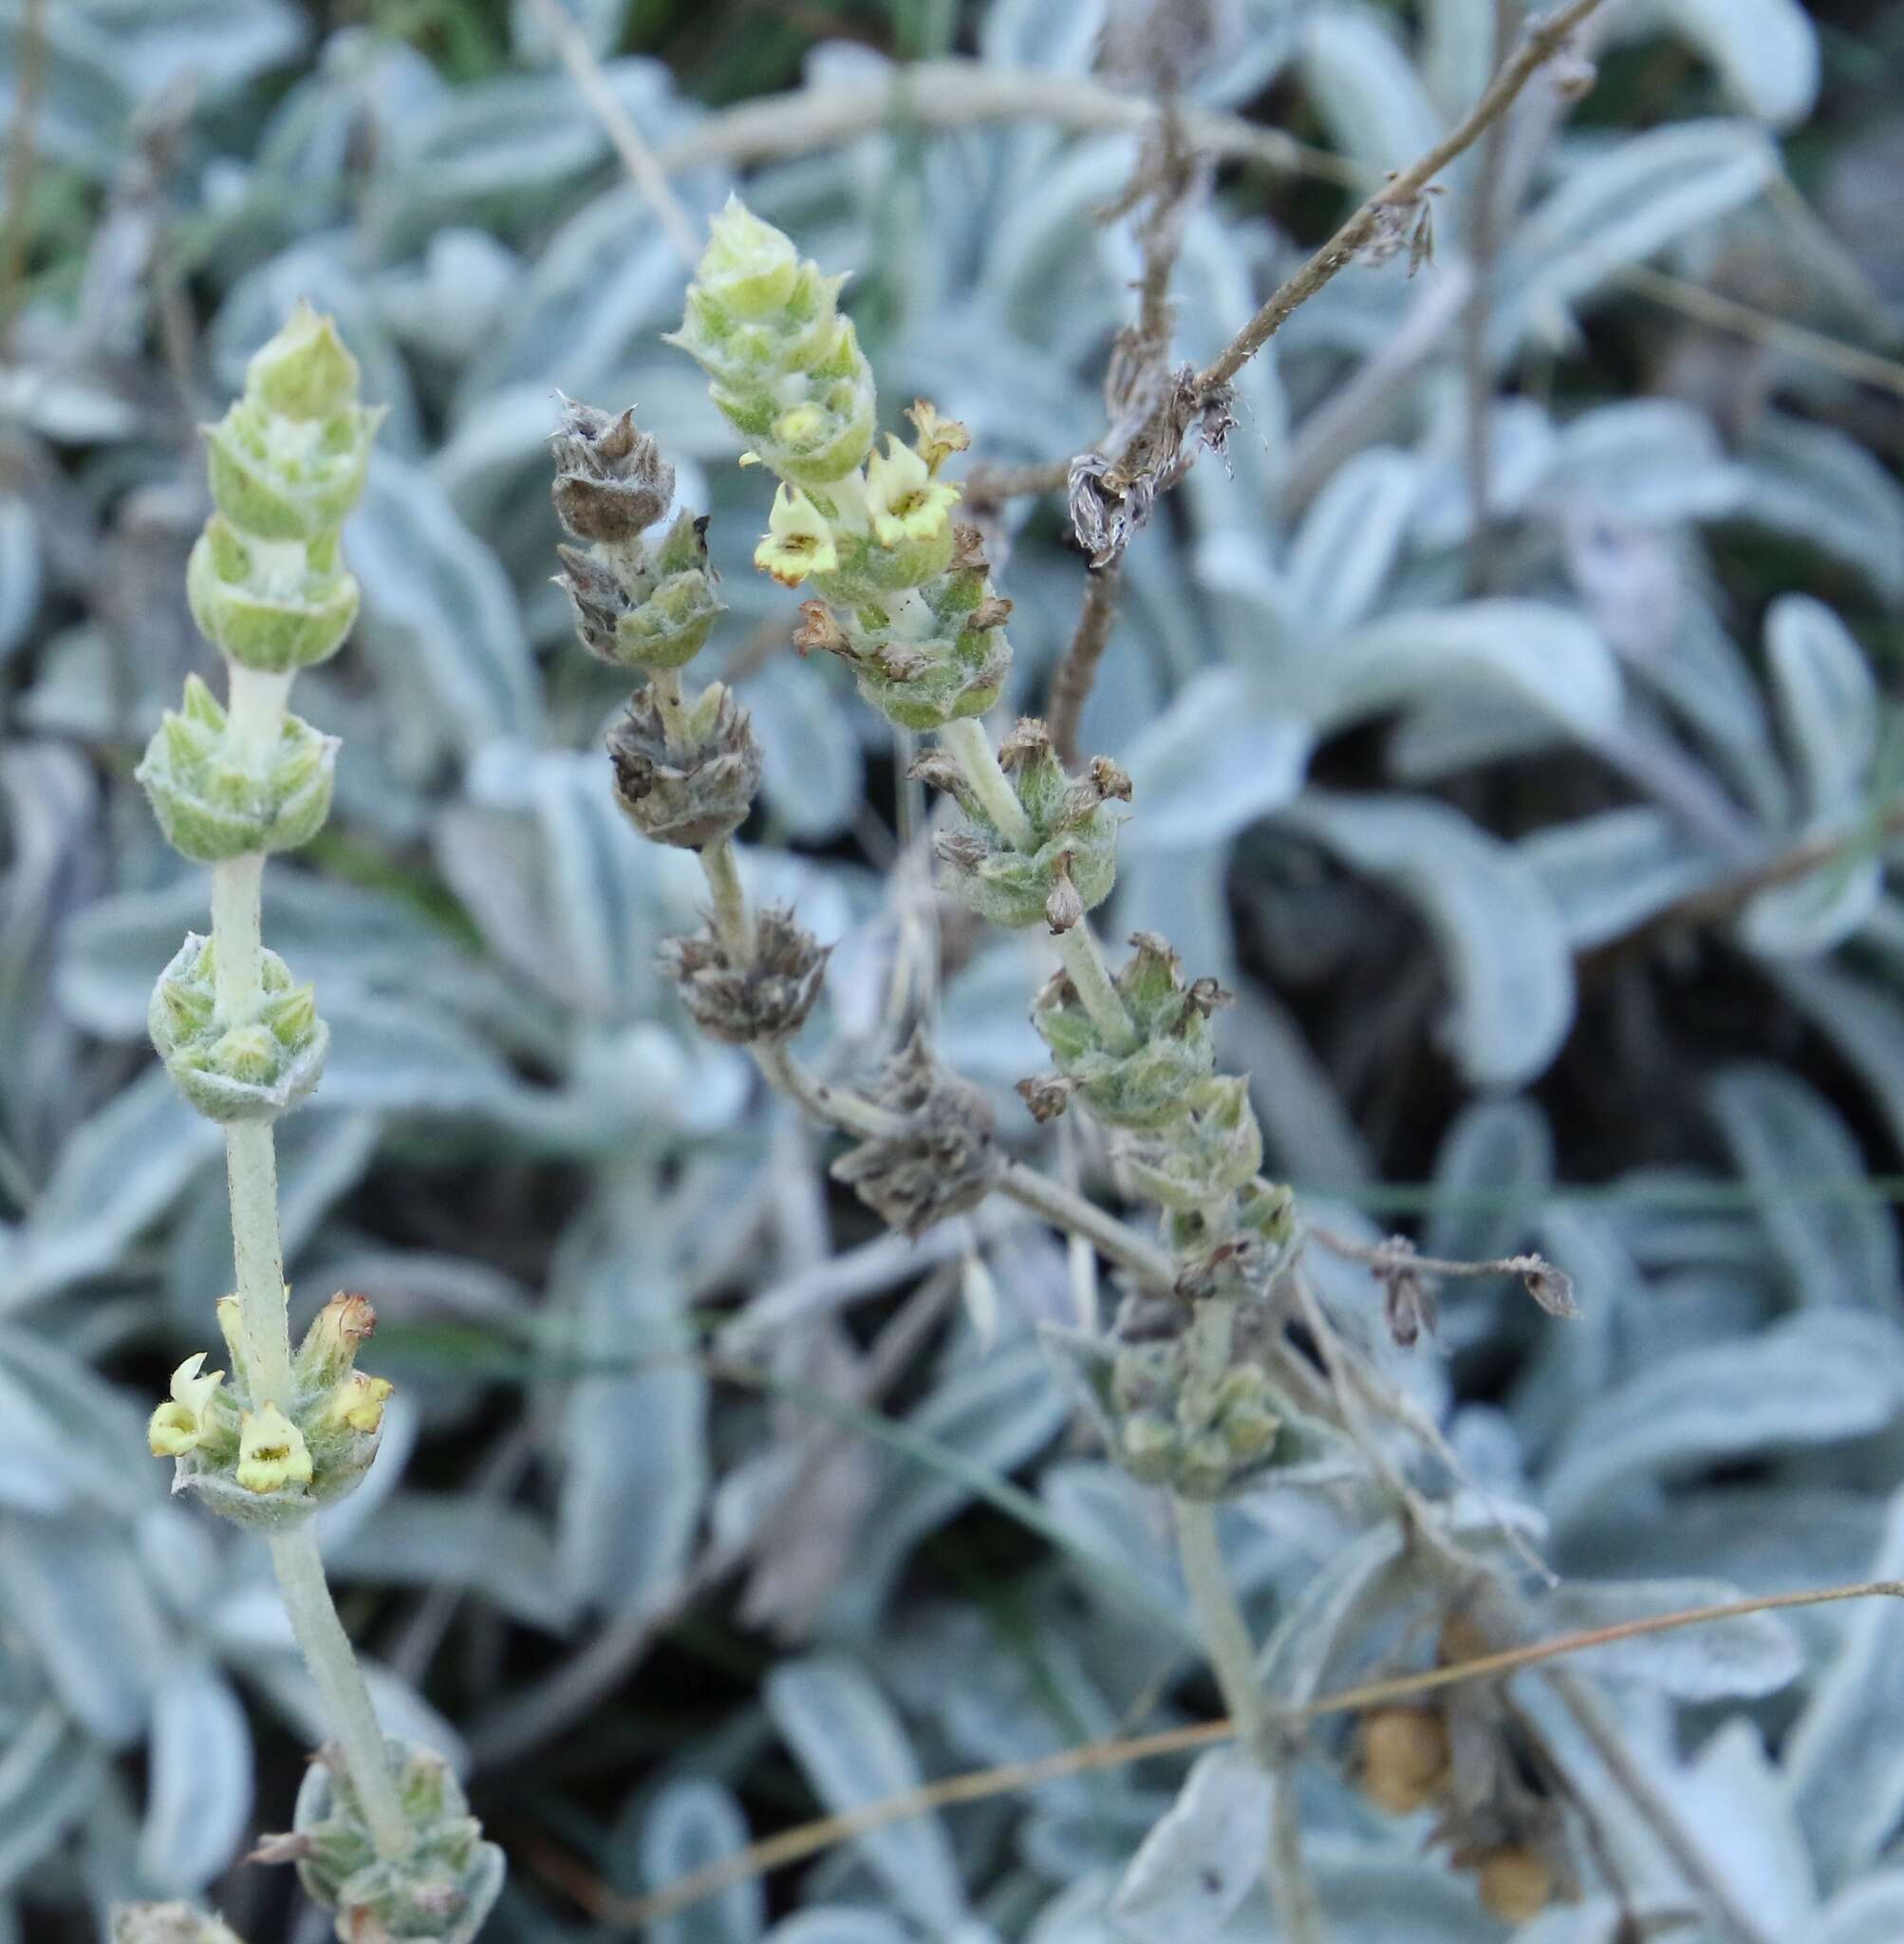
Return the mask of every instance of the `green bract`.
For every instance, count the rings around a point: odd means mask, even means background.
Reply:
[[[1137,1038],[1132,1051],[1110,1051],[1066,974],[1055,975],[1036,1000],[1032,1017],[1061,1075],[1075,1083],[1084,1101],[1098,1117],[1112,1126],[1134,1129],[1159,1128],[1185,1112],[1193,1089],[1213,1071],[1214,1052],[1208,1016],[1227,997],[1212,979],[1185,985],[1177,955],[1160,936],[1141,932],[1131,940],[1136,953],[1112,982]]]
[[[345,1766],[321,1753],[308,1769],[296,1800],[293,1840],[267,1839],[266,1855],[282,1843],[310,1897],[334,1913],[338,1937],[369,1940],[429,1940],[429,1944],[469,1944],[482,1925],[502,1886],[506,1866],[501,1849],[483,1841],[481,1828],[445,1759],[435,1751],[392,1741],[386,1745],[401,1804],[415,1838],[408,1855],[399,1859],[380,1859]]]
[[[679,669],[699,652],[724,608],[715,590],[718,578],[708,561],[704,536],[706,521],[683,511],[657,548],[650,549],[637,538],[585,551],[568,546],[557,549],[565,570],[558,580],[569,595],[579,641],[600,659],[618,665],[650,671]]]
[[[835,304],[844,277],[825,277],[812,262],[801,260],[790,239],[732,198],[716,221],[688,293],[683,325],[668,339],[689,352],[707,371],[716,403],[774,472],[795,483],[824,486],[854,471],[867,458],[874,435],[874,393],[871,374],[850,320],[839,315]]]
[[[218,1015],[215,1003],[213,942],[190,933],[159,980],[147,1013],[151,1037],[176,1085],[200,1112],[220,1123],[275,1118],[307,1097],[320,1077],[327,1046],[327,1029],[317,1014],[311,986],[295,986],[281,957],[266,949],[262,954],[262,999],[252,1018],[233,1022]]]
[[[214,516],[194,547],[187,571],[187,597],[197,626],[232,661],[261,672],[285,673],[324,662],[336,651],[349,632],[358,611],[359,590],[354,577],[341,566],[338,536],[334,531],[320,531],[304,546],[250,540],[230,518]]]
[[[1240,1076],[1222,1076],[1203,1080],[1191,1094],[1184,1115],[1157,1131],[1132,1140],[1119,1153],[1134,1189],[1172,1210],[1193,1212],[1241,1188],[1254,1177],[1262,1158],[1261,1133],[1248,1099],[1248,1080]]]
[[[271,750],[260,753],[241,744],[231,729],[227,714],[196,676],[188,678],[180,712],[167,712],[137,772],[168,841],[186,858],[210,864],[252,852],[289,850],[305,844],[323,827],[330,806],[337,740],[287,715]]]
[[[1057,760],[1043,724],[1026,720],[1002,744],[998,755],[1031,825],[1033,847],[1019,850],[993,823],[958,765],[942,752],[931,752],[914,766],[914,773],[958,796],[966,819],[935,839],[947,888],[991,922],[1014,929],[1044,923],[1060,931],[1105,900],[1114,884],[1117,814],[1109,805],[1129,795],[1129,782],[1114,765],[1098,757],[1082,779],[1069,777]]]

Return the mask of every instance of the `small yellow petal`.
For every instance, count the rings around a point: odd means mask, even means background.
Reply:
[[[151,1415],[148,1428],[149,1448],[155,1456],[177,1458],[196,1449],[201,1439],[202,1428],[196,1414],[182,1404],[169,1401],[159,1405]]]
[[[275,1492],[289,1485],[308,1485],[312,1475],[311,1460],[302,1433],[276,1406],[269,1403],[256,1411],[244,1413],[241,1423],[239,1461],[233,1475],[242,1488],[261,1495]]]

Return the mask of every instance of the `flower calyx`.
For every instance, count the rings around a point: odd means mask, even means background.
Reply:
[[[1160,1127],[1185,1112],[1192,1091],[1214,1071],[1214,1047],[1208,1020],[1232,997],[1212,978],[1185,982],[1179,957],[1157,934],[1139,932],[1130,939],[1135,954],[1112,980],[1136,1042],[1122,1053],[1108,1045],[1066,972],[1055,974],[1035,1000],[1032,1022],[1052,1052],[1060,1075],[1099,1119],[1113,1127],[1143,1130]]]
[[[323,827],[329,810],[338,740],[286,714],[269,750],[255,751],[233,733],[227,713],[196,675],[187,677],[181,710],[166,711],[135,776],[146,792],[164,834],[175,850],[196,863],[215,863],[252,852],[283,850],[303,846]]]
[[[761,779],[763,755],[753,734],[750,714],[722,683],[712,683],[687,708],[679,733],[671,738],[659,701],[650,690],[639,691],[607,739],[616,800],[628,818],[652,841],[678,847],[699,849],[731,835],[746,822]]]
[[[997,1170],[996,1116],[985,1094],[938,1063],[922,1033],[918,1033],[887,1061],[871,1092],[872,1099],[900,1117],[894,1131],[866,1139],[831,1166],[832,1178],[848,1185],[893,1228],[914,1239],[938,1222],[976,1207],[989,1191]]]
[[[791,1037],[805,1021],[819,995],[831,947],[821,947],[811,934],[795,923],[790,907],[764,907],[756,922],[751,958],[738,963],[711,924],[699,933],[665,941],[659,953],[663,970],[676,984],[686,1007],[702,1031],[726,1044],[775,1043]]]
[[[335,1916],[336,1935],[354,1944],[472,1944],[495,1902],[506,1874],[502,1851],[482,1839],[481,1824],[470,1814],[467,1798],[444,1758],[436,1751],[393,1741],[386,1745],[401,1809],[412,1832],[411,1845],[401,1859],[380,1856],[344,1761],[335,1747],[319,1749],[299,1790],[290,1833],[264,1838],[252,1860],[294,1863],[306,1894]]]
[[[959,765],[943,751],[931,751],[916,761],[911,774],[955,795],[965,816],[935,839],[946,888],[986,919],[1010,929],[1043,924],[1061,931],[1108,898],[1115,878],[1115,841],[1119,816],[1110,806],[1129,799],[1129,779],[1109,758],[1094,759],[1082,778],[1071,778],[1060,765],[1043,723],[1027,719],[1006,738],[998,755],[1029,822],[1032,845],[1019,849],[993,821]]]
[[[317,1013],[312,987],[295,985],[282,958],[268,949],[261,952],[261,993],[248,1017],[233,1020],[217,1006],[213,941],[191,933],[159,978],[148,1008],[149,1034],[175,1084],[198,1112],[220,1123],[274,1119],[308,1096],[321,1075],[328,1042],[328,1030]]]

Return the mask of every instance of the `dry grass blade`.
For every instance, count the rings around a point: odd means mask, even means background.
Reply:
[[[961,1774],[788,1829],[637,1899],[625,1897],[569,1864],[547,1872],[601,1923],[639,1929],[672,1916],[745,1879],[799,1861],[883,1828],[945,1808],[1027,1790],[1053,1780],[1200,1750],[1232,1738],[1233,1723],[1222,1720],[1084,1746],[1036,1760]],[[1763,1613],[1878,1598],[1904,1598],[1904,1581],[1881,1580],[1765,1596],[1609,1625],[1327,1694],[1281,1717],[1289,1725],[1382,1706],[1465,1682],[1499,1676],[1617,1642]]]

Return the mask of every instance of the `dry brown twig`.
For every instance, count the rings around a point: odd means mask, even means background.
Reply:
[[[562,1869],[562,1885],[598,1922],[633,1929],[657,1922],[753,1876],[794,1863],[900,1822],[949,1807],[1025,1791],[1058,1779],[1200,1750],[1234,1738],[1234,1726],[1227,1718],[1076,1748],[1038,1759],[960,1774],[888,1797],[856,1810],[815,1820],[777,1834],[642,1897],[625,1897],[571,1864]],[[1876,1598],[1904,1598],[1904,1581],[1879,1580],[1760,1597],[1590,1629],[1330,1693],[1279,1715],[1285,1728],[1395,1703],[1474,1680],[1499,1678],[1602,1646],[1747,1616]]]

